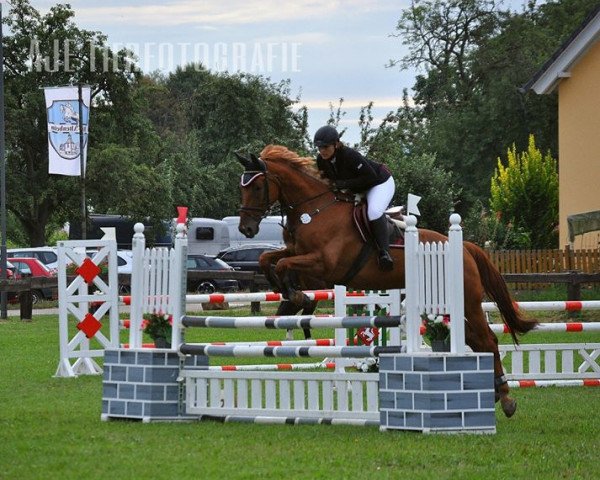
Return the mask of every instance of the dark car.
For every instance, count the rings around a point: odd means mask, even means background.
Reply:
[[[231,247],[220,252],[217,256],[217,258],[221,259],[237,270],[260,272],[259,262],[258,261],[261,254],[266,251],[270,251],[282,249],[284,247],[268,244],[252,244],[234,247]]]
[[[204,294],[217,292],[230,292],[239,290],[239,284],[237,280],[229,279],[219,279],[221,278],[196,280],[192,278],[188,278],[188,291],[192,291]],[[223,261],[215,258],[203,255],[197,255],[193,256],[189,256],[187,260],[187,268],[188,272],[197,271],[208,271],[212,270],[223,271],[233,271],[233,268]]]
[[[282,249],[283,247],[279,245],[265,244],[250,244],[235,247],[231,247],[220,252],[216,257],[224,260],[228,264],[237,270],[244,271],[250,271],[260,273],[265,273],[260,270],[259,261],[260,255],[264,252]],[[252,287],[252,281],[240,280],[240,288],[247,289]]]

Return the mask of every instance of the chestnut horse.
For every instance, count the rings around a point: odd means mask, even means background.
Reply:
[[[252,155],[250,160],[237,155],[245,169],[241,182],[240,232],[251,239],[258,232],[260,223],[275,202],[279,202],[282,212],[287,216],[288,228],[293,240],[285,250],[270,253],[261,257],[261,264],[275,263],[275,274],[284,279],[289,272],[296,272],[302,277],[315,277],[328,284],[342,283],[362,248],[362,240],[352,221],[352,203],[339,200],[329,183],[320,176],[313,159],[302,157],[282,146],[267,145],[259,158]],[[482,307],[485,292],[495,301],[505,324],[509,327],[514,341],[518,343],[517,334],[524,334],[536,326],[537,322],[524,320],[515,308],[504,280],[482,250],[474,244],[465,241],[464,256],[464,278],[465,340],[474,352],[493,352],[494,358],[496,401],[500,400],[505,416],[511,417],[516,409],[516,401],[509,396],[509,388],[504,376],[495,335],[488,326]],[[346,285],[350,287],[369,290],[403,288],[405,283],[404,249],[393,247],[394,270],[389,272],[380,271],[376,257],[373,253]],[[419,241],[428,242],[446,241],[447,237],[434,231],[419,229]],[[289,297],[297,304],[302,293],[295,290],[294,282],[287,283]]]

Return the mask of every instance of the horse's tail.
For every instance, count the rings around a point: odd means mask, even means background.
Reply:
[[[475,260],[485,292],[497,305],[504,322],[509,327],[509,331],[515,343],[518,344],[517,334],[522,335],[533,329],[538,325],[537,321],[524,319],[515,306],[510,295],[508,288],[502,276],[498,270],[489,259],[485,251],[476,244],[464,241],[464,245],[468,252]]]

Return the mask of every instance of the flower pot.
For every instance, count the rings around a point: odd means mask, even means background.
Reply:
[[[171,348],[171,343],[167,341],[167,339],[163,337],[158,337],[154,339],[154,343],[156,348]]]
[[[431,343],[431,347],[433,352],[450,352],[451,348],[450,347],[450,341],[451,340],[448,339],[444,340],[432,340]]]

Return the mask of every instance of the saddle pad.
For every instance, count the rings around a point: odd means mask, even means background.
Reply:
[[[361,237],[364,243],[368,243],[373,238],[367,213],[367,204],[363,202],[355,206],[352,213],[355,226]],[[404,237],[403,230],[404,222],[391,219],[387,214],[388,226],[390,247],[404,247]]]

